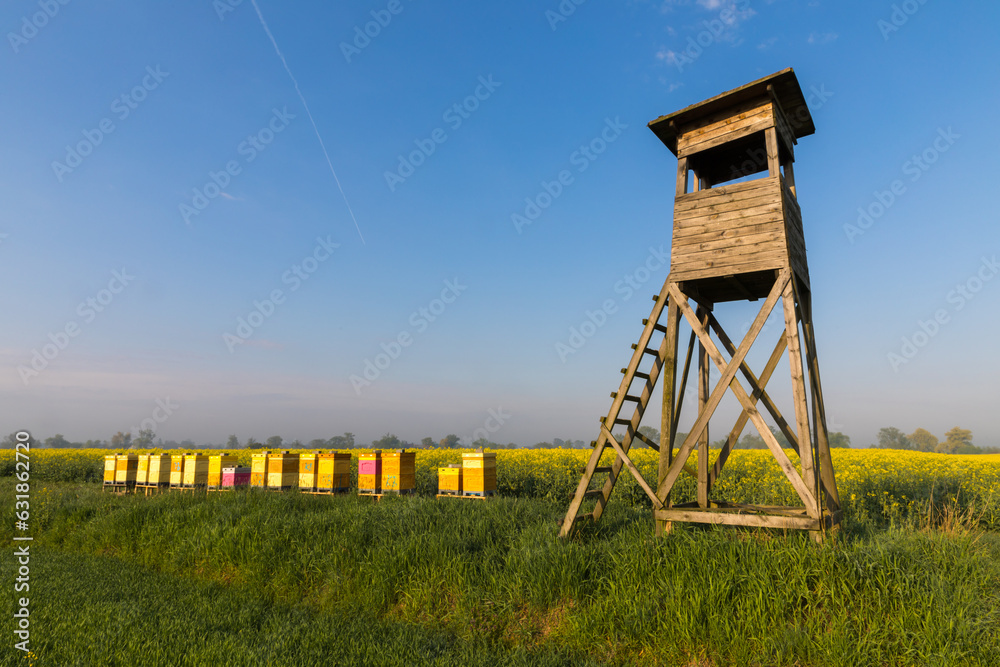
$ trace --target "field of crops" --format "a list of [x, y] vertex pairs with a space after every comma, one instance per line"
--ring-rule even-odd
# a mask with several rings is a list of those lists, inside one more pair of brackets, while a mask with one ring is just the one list
[[[960, 456], [908, 451], [832, 449], [839, 490], [848, 520], [877, 525], [910, 525], [926, 520], [931, 512], [951, 512], [974, 518], [981, 527], [1000, 529], [1000, 455], [976, 455]], [[567, 501], [576, 487], [590, 450], [544, 450], [502, 450], [497, 452], [498, 494], [509, 497]], [[737, 450], [730, 458], [713, 495], [730, 501], [764, 504], [798, 504], [794, 492], [767, 450]], [[103, 458], [109, 450], [35, 450], [31, 454], [33, 481], [100, 482], [103, 474]], [[416, 450], [417, 494], [433, 495], [437, 488], [437, 468], [461, 461], [462, 450], [452, 449]], [[645, 507], [649, 504], [638, 485], [624, 472], [614, 492], [613, 502]], [[647, 479], [656, 479], [657, 454], [650, 449], [633, 450], [633, 459]], [[0, 450], [0, 478], [14, 474], [14, 452]], [[681, 477], [675, 501], [694, 499], [695, 489], [692, 479]], [[236, 450], [240, 466], [250, 466], [251, 450]], [[797, 464], [795, 452], [787, 451], [791, 460]], [[208, 454], [219, 453], [215, 450], [193, 450]], [[356, 483], [356, 452], [352, 474]], [[159, 452], [163, 450], [140, 450], [136, 453]], [[605, 453], [609, 463], [613, 454]]]
[[[436, 467], [461, 460], [459, 450], [419, 450], [418, 495], [373, 501], [355, 496], [320, 497], [291, 492], [166, 493], [151, 497], [102, 493], [103, 450], [31, 451], [32, 647], [35, 665], [326, 665], [571, 665], [600, 664], [849, 666], [870, 665], [998, 665], [1000, 612], [1000, 457], [939, 455], [875, 450], [834, 452], [846, 524], [838, 539], [818, 547], [800, 533], [678, 526], [667, 539], [654, 538], [647, 502], [633, 482], [624, 477], [602, 522], [563, 542], [555, 536], [587, 450], [498, 451], [499, 498], [486, 501], [434, 499]], [[791, 492], [764, 451], [736, 451], [717, 490], [720, 497], [758, 502], [791, 500]], [[0, 494], [13, 500], [12, 454], [0, 457]], [[641, 450], [635, 458], [649, 477], [654, 475], [654, 453]], [[0, 576], [12, 582], [16, 565], [10, 558], [0, 560]], [[13, 503], [8, 501], [4, 536], [12, 537]], [[24, 662], [5, 650], [0, 665]], [[14, 614], [12, 594], [1, 612]]]

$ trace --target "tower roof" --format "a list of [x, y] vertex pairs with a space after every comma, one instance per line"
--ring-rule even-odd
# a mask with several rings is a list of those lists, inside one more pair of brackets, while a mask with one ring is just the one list
[[768, 86], [772, 86], [776, 97], [788, 120], [796, 139], [815, 133], [815, 128], [802, 91], [792, 68], [788, 68], [762, 78], [650, 121], [648, 125], [660, 140], [676, 155], [678, 128], [697, 119], [716, 113], [756, 97], [767, 95]]

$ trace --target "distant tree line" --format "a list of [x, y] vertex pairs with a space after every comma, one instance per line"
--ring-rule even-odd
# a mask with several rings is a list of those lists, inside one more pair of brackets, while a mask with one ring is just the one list
[[939, 441], [937, 437], [924, 428], [919, 428], [909, 435], [904, 434], [900, 429], [893, 427], [881, 428], [878, 433], [878, 442], [869, 446], [873, 448], [909, 450], [950, 454], [983, 454], [1000, 453], [1000, 447], [979, 447], [973, 444], [973, 435], [971, 430], [961, 428], [956, 426], [945, 433], [945, 440]]

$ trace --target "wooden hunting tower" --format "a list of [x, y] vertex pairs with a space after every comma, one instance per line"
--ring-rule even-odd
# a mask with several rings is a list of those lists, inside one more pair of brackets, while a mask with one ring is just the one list
[[[629, 470], [653, 504], [658, 533], [666, 532], [675, 521], [811, 530], [817, 539], [840, 521], [840, 504], [831, 460], [812, 320], [809, 278], [801, 214], [797, 201], [793, 171], [796, 140], [816, 131], [794, 72], [790, 68], [651, 121], [649, 127], [678, 159], [670, 272], [641, 335], [609, 411], [561, 528], [561, 536], [568, 536], [578, 519], [600, 519], [623, 466]], [[712, 498], [713, 486], [748, 421], [753, 423], [801, 501], [801, 506], [791, 507], [745, 505]], [[739, 346], [734, 345], [713, 314], [716, 303], [761, 299], [765, 301]], [[744, 360], [780, 298], [783, 306], [785, 327], [759, 377]], [[716, 459], [710, 462], [708, 423], [728, 388], [743, 408]], [[787, 348], [794, 406], [793, 424], [789, 424], [764, 388]], [[683, 442], [674, 442], [696, 338], [698, 390], [697, 418]], [[664, 381], [659, 443], [653, 442], [637, 431], [660, 374]], [[658, 477], [655, 486], [645, 480], [627, 454], [636, 439], [659, 451]], [[671, 491], [682, 472], [696, 478], [697, 500], [676, 505], [671, 500]], [[762, 404], [799, 458], [798, 467], [789, 459], [757, 408]], [[678, 331], [682, 316], [691, 329], [678, 392]], [[713, 389], [708, 385], [712, 363], [722, 375]], [[598, 465], [606, 449], [614, 450], [613, 465]], [[581, 514], [582, 504], [589, 499], [597, 500], [593, 512]], [[620, 442], [611, 432], [617, 425], [627, 428]], [[698, 451], [696, 471], [687, 462], [694, 449]], [[592, 479], [606, 473], [604, 484], [591, 488]], [[626, 403], [634, 407], [631, 419], [622, 414]], [[663, 334], [659, 347], [650, 343], [656, 334]], [[658, 323], [666, 312], [666, 325]]]

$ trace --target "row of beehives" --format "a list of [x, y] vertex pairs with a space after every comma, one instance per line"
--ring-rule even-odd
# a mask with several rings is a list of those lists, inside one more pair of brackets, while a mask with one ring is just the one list
[[[105, 457], [104, 486], [123, 490], [135, 488], [222, 489], [252, 487], [282, 490], [297, 488], [305, 492], [328, 493], [349, 491], [351, 454], [344, 452], [318, 452], [302, 453], [261, 451], [253, 453], [250, 468], [238, 467], [236, 455], [225, 453], [210, 455], [195, 453], [173, 454], [113, 454]], [[412, 493], [416, 490], [415, 453], [399, 450], [392, 452], [377, 451], [359, 454], [357, 491], [364, 494]], [[439, 469], [439, 494], [491, 496], [496, 490], [496, 453], [463, 453], [463, 463]]]

